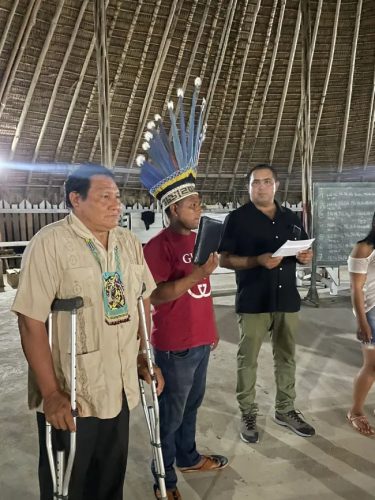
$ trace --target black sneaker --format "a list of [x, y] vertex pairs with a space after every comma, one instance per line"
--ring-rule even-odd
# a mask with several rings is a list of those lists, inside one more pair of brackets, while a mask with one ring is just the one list
[[240, 432], [240, 436], [241, 440], [247, 443], [257, 443], [259, 440], [259, 436], [256, 424], [256, 414], [247, 413], [242, 415], [242, 419]]
[[288, 427], [290, 429], [298, 435], [304, 437], [311, 437], [315, 435], [315, 429], [301, 418], [302, 414], [300, 411], [292, 410], [286, 413], [282, 413], [276, 412], [274, 420], [277, 424]]

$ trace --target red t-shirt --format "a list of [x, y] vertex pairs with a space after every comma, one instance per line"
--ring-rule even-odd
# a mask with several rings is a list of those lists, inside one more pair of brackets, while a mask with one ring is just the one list
[[[153, 327], [151, 339], [152, 344], [156, 349], [166, 351], [181, 350], [213, 343], [216, 337], [216, 328], [211, 295], [211, 285], [208, 277], [190, 289], [178, 299], [164, 304], [154, 306], [153, 317]], [[190, 274], [193, 269], [192, 256], [196, 235], [192, 232], [188, 235], [184, 235], [174, 232], [169, 228], [163, 230], [146, 244], [144, 248], [144, 255], [156, 283], [174, 281]]]

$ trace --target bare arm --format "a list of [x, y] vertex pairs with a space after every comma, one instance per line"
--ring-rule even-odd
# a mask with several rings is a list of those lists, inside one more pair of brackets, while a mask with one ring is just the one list
[[363, 288], [366, 281], [367, 274], [350, 273], [351, 287], [351, 295], [353, 307], [357, 318], [358, 325], [367, 323], [366, 313], [365, 312], [365, 304]]
[[157, 287], [153, 292], [151, 296], [151, 303], [154, 305], [158, 305], [178, 299], [192, 287], [210, 275], [218, 265], [218, 256], [215, 254], [211, 254], [209, 258], [205, 264], [201, 266], [195, 266], [191, 274], [177, 280], [158, 283]]
[[[372, 334], [371, 329], [368, 323], [365, 310], [365, 299], [363, 290], [368, 274], [351, 272], [350, 275], [352, 304], [356, 315], [358, 329], [357, 331], [357, 335], [359, 339], [366, 342], [370, 341]], [[372, 248], [365, 244], [358, 244], [353, 250], [351, 257], [356, 258], [366, 258], [370, 255]]]
[[45, 324], [26, 316], [19, 314], [18, 321], [21, 338], [22, 347], [26, 358], [31, 369], [35, 375], [38, 386], [43, 398], [43, 407], [47, 421], [51, 423], [55, 428], [66, 430], [75, 431], [74, 421], [71, 412], [71, 408], [69, 396], [61, 391], [53, 366], [53, 362], [48, 340]]
[[222, 252], [220, 255], [220, 266], [226, 268], [234, 270], [242, 270], [251, 269], [260, 266], [264, 267], [268, 269], [272, 269], [278, 266], [282, 260], [282, 257], [272, 257], [272, 253], [267, 253], [256, 256], [240, 256], [232, 254], [228, 252]]

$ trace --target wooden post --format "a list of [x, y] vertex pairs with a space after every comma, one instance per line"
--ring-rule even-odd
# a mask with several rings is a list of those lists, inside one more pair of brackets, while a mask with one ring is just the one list
[[110, 108], [109, 85], [109, 69], [107, 47], [106, 7], [104, 2], [100, 0], [95, 0], [94, 5], [94, 16], [95, 40], [96, 51], [97, 71], [99, 111], [99, 124], [100, 134], [101, 156], [101, 163], [108, 168], [112, 168], [112, 148], [110, 126]]

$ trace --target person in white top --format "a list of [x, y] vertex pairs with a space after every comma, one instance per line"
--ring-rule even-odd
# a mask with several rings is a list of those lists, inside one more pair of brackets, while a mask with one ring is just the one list
[[350, 273], [352, 303], [357, 322], [357, 339], [362, 342], [363, 364], [354, 381], [352, 406], [346, 417], [354, 429], [366, 436], [371, 436], [375, 434], [375, 430], [370, 424], [364, 412], [364, 404], [369, 391], [374, 383], [375, 375], [375, 248], [375, 213], [372, 220], [372, 227], [368, 235], [356, 244], [348, 260], [348, 269]]

